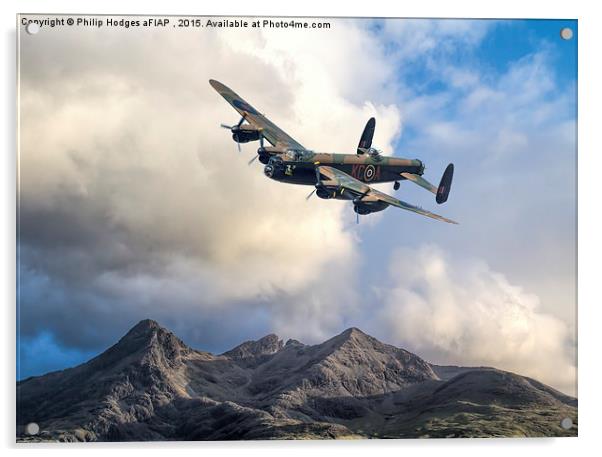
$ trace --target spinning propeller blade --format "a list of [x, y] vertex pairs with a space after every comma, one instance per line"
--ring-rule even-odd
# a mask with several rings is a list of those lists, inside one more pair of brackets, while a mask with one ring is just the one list
[[[261, 132], [259, 136], [260, 148], [263, 148], [264, 146], [264, 138]], [[259, 157], [259, 153], [248, 162], [248, 165], [250, 165]]]
[[220, 127], [223, 128], [227, 129], [232, 130], [241, 126], [245, 119], [244, 115], [240, 120], [236, 125], [237, 126], [230, 126], [222, 123], [221, 125], [220, 123]]
[[[243, 115], [240, 120], [236, 126], [230, 126], [222, 123], [219, 127], [230, 130], [234, 135], [234, 131], [240, 127], [246, 118]], [[237, 148], [240, 153], [241, 151], [241, 147], [239, 142], [237, 140]]]

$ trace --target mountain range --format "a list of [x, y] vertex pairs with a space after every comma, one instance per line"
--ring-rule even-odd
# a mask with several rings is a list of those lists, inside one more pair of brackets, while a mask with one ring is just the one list
[[[577, 436], [577, 400], [533, 379], [493, 368], [445, 366], [431, 364], [411, 352], [383, 343], [353, 327], [320, 344], [307, 345], [295, 340], [283, 341], [273, 333], [255, 341], [247, 341], [219, 356], [190, 348], [176, 336], [152, 320], [143, 320], [106, 351], [82, 365], [17, 382], [17, 441], [125, 441], [376, 438]], [[27, 425], [38, 424], [40, 433], [29, 435]], [[573, 424], [568, 430], [560, 426], [564, 418], [570, 418]]]

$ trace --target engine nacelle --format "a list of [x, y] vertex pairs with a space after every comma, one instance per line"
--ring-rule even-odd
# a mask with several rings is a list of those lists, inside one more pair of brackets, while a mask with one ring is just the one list
[[269, 147], [262, 147], [258, 148], [257, 152], [260, 163], [267, 165], [270, 159], [273, 155], [276, 155], [282, 152], [282, 148], [273, 147], [267, 146]]
[[387, 203], [380, 201], [373, 201], [371, 202], [360, 202], [354, 204], [354, 210], [357, 214], [362, 215], [367, 215], [372, 213], [381, 211], [385, 209], [389, 206]]
[[336, 195], [336, 190], [331, 189], [327, 189], [323, 187], [317, 187], [316, 192], [316, 194], [319, 198], [324, 199], [331, 199], [335, 197]]
[[258, 141], [260, 138], [260, 131], [252, 126], [243, 126], [241, 127], [236, 127], [232, 128], [232, 139], [239, 143], [246, 143], [252, 141]]

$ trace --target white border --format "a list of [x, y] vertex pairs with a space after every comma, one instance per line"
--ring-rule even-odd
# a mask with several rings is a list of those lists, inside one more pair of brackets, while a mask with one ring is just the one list
[[[2, 1], [3, 60], [2, 85], [6, 103], [2, 115], [3, 136], [6, 140], [2, 165], [2, 250], [6, 254], [2, 265], [1, 286], [5, 298], [2, 329], [4, 334], [2, 390], [4, 410], [2, 416], [2, 444], [12, 453], [18, 448], [31, 452], [41, 450], [104, 453], [109, 450], [118, 455], [129, 455], [135, 452], [158, 455], [172, 448], [181, 453], [224, 453], [236, 455], [305, 455], [309, 453], [340, 453], [365, 456], [366, 452], [399, 453], [482, 455], [507, 457], [508, 453], [543, 452], [548, 456], [588, 453], [595, 448], [601, 407], [599, 386], [601, 375], [599, 351], [600, 343], [600, 302], [598, 298], [600, 239], [602, 232], [599, 215], [600, 179], [601, 174], [600, 111], [602, 78], [599, 55], [600, 21], [592, 2], [564, 1], [526, 2], [522, 0], [508, 0], [496, 3], [470, 0], [402, 2], [394, 3], [386, 0], [352, 1], [327, 3], [319, 0], [306, 0], [294, 2], [247, 0], [230, 0], [222, 2], [203, 2], [178, 0], [137, 2], [133, 0], [111, 2], [96, 0], [92, 1], [60, 0], [51, 2], [39, 0]], [[17, 12], [32, 13], [167, 14], [359, 16], [432, 17], [573, 18], [579, 19], [579, 262], [579, 438], [555, 439], [447, 440], [409, 440], [341, 442], [262, 442], [210, 443], [147, 443], [35, 446], [14, 445], [15, 409], [14, 403], [15, 361], [15, 123], [15, 25]]]

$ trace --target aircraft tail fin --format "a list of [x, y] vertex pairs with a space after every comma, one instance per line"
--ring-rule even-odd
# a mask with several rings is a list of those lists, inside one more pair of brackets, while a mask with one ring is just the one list
[[454, 165], [450, 163], [445, 170], [442, 176], [439, 186], [436, 187], [421, 176], [416, 174], [406, 172], [402, 172], [401, 176], [406, 179], [413, 182], [436, 195], [436, 202], [441, 204], [447, 201], [451, 187], [454, 169]]
[[358, 155], [367, 153], [366, 152], [370, 149], [375, 130], [375, 118], [371, 117], [366, 124], [359, 142], [357, 150]]
[[436, 203], [441, 204], [447, 201], [451, 187], [453, 176], [454, 170], [454, 166], [451, 162], [446, 168], [442, 176], [436, 195]]

